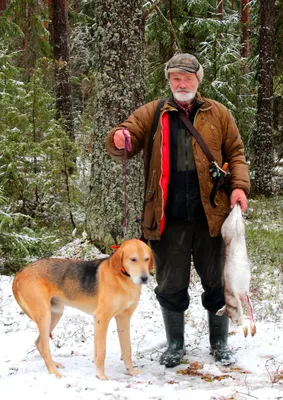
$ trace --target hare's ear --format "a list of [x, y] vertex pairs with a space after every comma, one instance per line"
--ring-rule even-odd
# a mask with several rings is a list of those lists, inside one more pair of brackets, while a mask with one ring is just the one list
[[118, 248], [111, 257], [110, 260], [110, 264], [116, 276], [117, 275], [121, 272], [122, 267], [123, 251], [122, 249]]

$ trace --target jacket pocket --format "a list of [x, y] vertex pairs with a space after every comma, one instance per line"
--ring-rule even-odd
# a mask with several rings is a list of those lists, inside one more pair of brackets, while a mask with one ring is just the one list
[[217, 207], [215, 207], [214, 212], [215, 215], [220, 215], [225, 217], [229, 214], [230, 206], [230, 197], [224, 187], [220, 188], [215, 197], [215, 202], [217, 203]]
[[154, 169], [152, 176], [148, 185], [146, 189], [145, 197], [145, 201], [144, 218], [143, 224], [145, 228], [152, 230], [156, 229], [157, 225], [157, 222], [155, 216], [155, 205], [156, 183], [156, 172]]

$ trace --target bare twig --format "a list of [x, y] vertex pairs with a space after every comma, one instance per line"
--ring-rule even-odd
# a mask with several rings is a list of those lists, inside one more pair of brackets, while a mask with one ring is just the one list
[[149, 3], [151, 4], [151, 6], [147, 8], [145, 12], [143, 14], [144, 19], [147, 19], [150, 13], [154, 11], [158, 5], [159, 4], [160, 4], [162, 0], [157, 0], [154, 2], [150, 1], [145, 3], [145, 5]]
[[181, 53], [182, 51], [174, 28], [170, 20], [169, 21], [158, 6], [159, 2], [160, 4], [162, 0], [157, 0], [154, 2], [151, 0], [148, 1], [152, 4], [151, 6], [144, 15], [146, 19], [149, 14], [149, 13], [155, 10], [157, 11], [168, 25], [171, 33], [174, 39], [178, 52]]
[[269, 361], [274, 361], [274, 359], [272, 358], [268, 360], [267, 360], [265, 364], [265, 367], [270, 379], [270, 380], [272, 384], [272, 387], [274, 383], [272, 375], [269, 369], [269, 365], [267, 365], [271, 362]]
[[174, 38], [178, 52], [182, 52], [175, 30], [171, 22], [167, 19], [158, 6], [157, 5], [156, 9], [169, 26], [170, 31], [172, 35]]
[[[272, 359], [267, 360], [265, 364], [265, 367], [269, 376], [271, 382], [273, 387], [273, 384], [278, 382], [279, 379], [278, 378], [280, 374], [280, 369], [283, 363], [280, 363], [276, 364], [276, 362], [273, 357]], [[269, 364], [270, 362], [274, 362], [273, 363], [275, 369], [274, 373], [273, 371], [270, 372]]]
[[240, 394], [251, 397], [257, 399], [259, 398], [252, 395], [249, 393], [249, 389], [247, 383], [247, 376], [245, 379], [245, 385], [247, 389], [247, 393], [242, 392], [235, 390], [235, 392], [234, 390], [235, 394]]
[[235, 394], [240, 394], [251, 397], [257, 399], [259, 398], [257, 397], [256, 397], [248, 393], [241, 392], [239, 391], [235, 391]]

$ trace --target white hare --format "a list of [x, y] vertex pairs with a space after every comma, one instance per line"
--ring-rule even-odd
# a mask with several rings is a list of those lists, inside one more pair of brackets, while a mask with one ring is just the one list
[[243, 306], [247, 308], [250, 321], [250, 331], [252, 336], [254, 336], [256, 332], [256, 328], [253, 317], [252, 306], [249, 295], [249, 289], [251, 273], [250, 272], [250, 264], [248, 258], [245, 239], [245, 225], [240, 206], [237, 202], [227, 218], [222, 225], [221, 232], [225, 245], [224, 287], [225, 302], [226, 304], [222, 309], [218, 310], [217, 315], [223, 315], [225, 312], [234, 323], [243, 325], [243, 327], [245, 338], [248, 334], [248, 328], [244, 318]]

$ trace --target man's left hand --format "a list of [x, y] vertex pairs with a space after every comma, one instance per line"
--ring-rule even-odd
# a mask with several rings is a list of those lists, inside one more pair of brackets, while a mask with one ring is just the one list
[[231, 194], [230, 198], [231, 208], [232, 208], [237, 204], [235, 203], [239, 202], [241, 209], [242, 213], [243, 212], [247, 209], [248, 204], [246, 195], [243, 189], [234, 189]]

